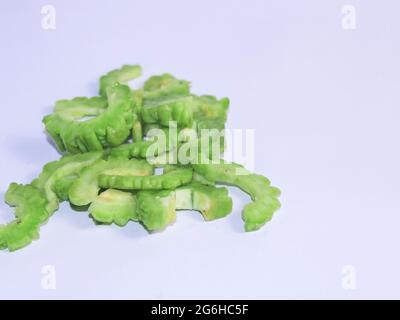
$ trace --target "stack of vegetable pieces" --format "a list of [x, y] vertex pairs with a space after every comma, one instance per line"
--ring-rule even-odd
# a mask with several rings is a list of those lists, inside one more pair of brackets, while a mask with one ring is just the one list
[[[73, 206], [87, 208], [91, 216], [97, 223], [124, 226], [130, 221], [138, 221], [149, 231], [162, 230], [175, 221], [177, 210], [198, 210], [207, 221], [226, 217], [232, 210], [232, 201], [226, 187], [217, 187], [216, 184], [236, 186], [251, 196], [252, 202], [246, 205], [242, 213], [246, 231], [256, 231], [272, 218], [273, 213], [280, 208], [279, 196], [281, 191], [270, 185], [268, 178], [248, 172], [240, 165], [223, 161], [220, 157], [224, 148], [224, 132], [229, 104], [228, 98], [219, 100], [212, 96], [196, 96], [190, 92], [190, 83], [176, 78], [169, 74], [154, 76], [147, 80], [141, 89], [133, 90], [125, 83], [141, 76], [141, 67], [137, 65], [126, 65], [101, 77], [100, 82], [100, 95], [92, 98], [79, 97], [71, 100], [61, 100], [56, 103], [53, 114], [46, 116], [43, 121], [49, 134], [58, 148], [65, 155], [59, 160], [45, 165], [39, 177], [27, 185], [11, 184], [5, 196], [5, 201], [15, 208], [15, 220], [7, 225], [0, 225], [0, 249], [16, 250], [26, 246], [39, 237], [39, 229], [58, 208], [61, 201], [69, 201]], [[200, 133], [205, 129], [211, 129], [223, 134], [218, 137], [218, 153], [203, 152], [203, 146], [209, 147], [210, 141], [202, 138]], [[186, 140], [175, 138], [176, 133], [184, 137], [191, 136], [198, 144], [195, 148], [198, 152], [187, 161], [173, 155], [180, 154], [187, 145]], [[167, 138], [164, 144], [160, 143], [160, 136], [154, 136], [154, 130], [164, 133]], [[156, 168], [162, 168], [162, 174], [156, 174]]]

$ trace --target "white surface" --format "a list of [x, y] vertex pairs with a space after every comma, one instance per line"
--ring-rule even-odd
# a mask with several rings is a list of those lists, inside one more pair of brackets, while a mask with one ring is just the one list
[[[256, 132], [256, 171], [266, 175], [283, 190], [282, 208], [271, 223], [259, 232], [244, 234], [239, 212], [247, 199], [235, 190], [235, 210], [229, 218], [211, 223], [204, 223], [199, 215], [192, 213], [180, 214], [177, 224], [162, 233], [149, 236], [140, 225], [131, 223], [125, 228], [95, 226], [85, 213], [73, 212], [66, 203], [42, 230], [40, 240], [17, 253], [0, 252], [0, 298], [335, 298], [400, 298], [399, 221], [399, 182], [400, 178], [399, 123], [400, 55], [398, 5], [397, 1], [129, 1], [50, 1], [57, 11], [57, 30], [47, 31], [41, 29], [41, 1], [7, 1], [0, 2], [1, 73], [0, 162], [0, 189], [3, 193], [11, 181], [27, 183], [37, 175], [45, 163], [59, 157], [46, 140], [41, 120], [56, 99], [96, 94], [98, 76], [125, 63], [141, 63], [147, 75], [168, 71], [192, 82], [194, 92], [230, 96], [232, 102], [229, 120], [230, 128], [254, 128]], [[345, 31], [341, 26], [341, 7], [346, 4], [355, 5], [357, 15], [357, 29]], [[343, 290], [341, 269], [347, 265], [355, 266], [357, 279], [355, 290]], [[43, 290], [41, 268], [51, 264], [56, 270], [56, 290]], [[0, 222], [9, 221], [12, 216], [9, 208], [2, 204]]]

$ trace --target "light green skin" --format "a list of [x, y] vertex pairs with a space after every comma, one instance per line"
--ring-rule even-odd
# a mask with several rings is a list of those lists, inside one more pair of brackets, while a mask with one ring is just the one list
[[143, 141], [139, 142], [135, 142], [130, 144], [125, 144], [111, 150], [107, 158], [123, 158], [127, 159], [138, 158], [145, 159], [154, 166], [158, 166], [162, 161], [158, 161], [160, 156], [160, 159], [165, 157], [170, 150], [175, 150], [174, 147], [166, 146], [162, 144], [158, 144], [153, 141]]
[[[92, 98], [85, 101], [83, 97], [69, 101], [58, 102], [57, 111], [43, 119], [47, 131], [54, 141], [61, 152], [67, 152], [72, 154], [93, 151], [99, 151], [109, 147], [117, 146], [123, 143], [130, 135], [135, 118], [133, 112], [134, 102], [130, 88], [124, 85], [116, 84], [107, 89], [107, 98], [108, 108], [103, 108], [104, 98]], [[85, 121], [78, 121], [85, 116], [95, 116], [95, 118]]]
[[63, 117], [75, 120], [79, 120], [85, 117], [93, 116], [97, 116], [101, 114], [106, 111], [108, 105], [106, 97], [94, 97], [90, 98], [84, 97], [77, 97], [71, 100], [58, 100], [55, 105], [54, 112], [63, 116]]
[[171, 97], [167, 96], [165, 97], [161, 97], [157, 99], [147, 100], [145, 98], [142, 110], [142, 119], [144, 123], [149, 124], [158, 124], [164, 126], [168, 126], [171, 121], [176, 122], [177, 125], [181, 127], [188, 127], [192, 126], [193, 120], [193, 114], [192, 107], [193, 99], [191, 96], [175, 97]]
[[[218, 145], [218, 140], [214, 138], [210, 139], [208, 137], [199, 139], [195, 132], [195, 137], [187, 141], [183, 140], [175, 141], [171, 144], [167, 145], [167, 147], [160, 147], [164, 144], [151, 143], [153, 144], [146, 146], [147, 150], [144, 150], [143, 155], [146, 154], [146, 158], [148, 162], [157, 167], [168, 165], [174, 165], [178, 164], [183, 166], [201, 162], [203, 158], [210, 161], [213, 160], [219, 160], [223, 151], [223, 146]], [[136, 148], [139, 148], [133, 144], [130, 148], [128, 144], [124, 149]], [[125, 151], [124, 156], [126, 157], [130, 152]], [[119, 151], [122, 157], [122, 151]]]
[[142, 75], [142, 70], [141, 66], [137, 65], [123, 65], [120, 69], [116, 69], [111, 71], [104, 75], [100, 79], [100, 88], [99, 93], [104, 96], [107, 92], [107, 88], [111, 87], [116, 83], [124, 84], [131, 80], [138, 78]]
[[143, 90], [132, 90], [133, 106], [133, 116], [132, 133], [132, 137], [134, 142], [138, 142], [142, 141], [143, 137], [142, 117], [141, 115], [142, 111], [143, 99]]
[[34, 240], [38, 239], [40, 226], [46, 222], [50, 216], [47, 209], [46, 210], [47, 200], [41, 191], [31, 185], [19, 185], [14, 183], [9, 186], [9, 188], [5, 196], [5, 201], [11, 206], [15, 207], [15, 213], [16, 219], [7, 225], [0, 225], [0, 249], [8, 249], [10, 251], [14, 251], [22, 248], [28, 245]]
[[143, 101], [143, 106], [141, 111], [141, 115], [143, 123], [149, 125], [155, 125], [168, 126], [170, 121], [175, 121], [179, 127], [190, 127], [193, 122], [193, 99], [190, 95], [190, 83], [186, 81], [177, 79], [169, 74], [162, 74], [162, 75], [150, 77], [144, 84]]
[[111, 149], [109, 153], [109, 158], [126, 158], [124, 159], [140, 158], [144, 159], [146, 158], [148, 149], [154, 144], [154, 141], [148, 141], [142, 140], [144, 141], [135, 142], [128, 144], [124, 144], [117, 147]]
[[[108, 73], [100, 78], [100, 95], [104, 97], [107, 93], [108, 88], [113, 86], [114, 84], [119, 83], [125, 84], [129, 81], [138, 78], [142, 75], [142, 67], [138, 65], [124, 65], [119, 69], [113, 70]], [[142, 131], [142, 127], [140, 115], [140, 111], [142, 104], [142, 94], [141, 90], [132, 91], [133, 108], [132, 109], [132, 136], [134, 141], [138, 141], [142, 140], [143, 136]]]
[[207, 222], [225, 217], [232, 212], [232, 199], [229, 197], [227, 188], [218, 188], [208, 185], [204, 185], [198, 182], [194, 182], [186, 186], [181, 187], [176, 190], [176, 210], [192, 210], [199, 211]]
[[[171, 128], [161, 127], [157, 125], [145, 133], [148, 140], [140, 142], [122, 145], [111, 150], [110, 157], [121, 157], [130, 158], [134, 157], [145, 158], [154, 166], [163, 166], [167, 164], [177, 164], [179, 155], [179, 163], [183, 165], [191, 164], [197, 160], [200, 154], [205, 154], [208, 159], [219, 159], [224, 150], [223, 135], [219, 145], [218, 137], [205, 136], [200, 138], [195, 129], [191, 128], [169, 129]], [[181, 162], [184, 158], [185, 163]], [[165, 134], [160, 136], [161, 132]]]
[[54, 182], [53, 188], [52, 189], [60, 201], [68, 201], [69, 199], [69, 190], [72, 185], [76, 179], [80, 178], [78, 174], [72, 174], [67, 176], [66, 176]]
[[177, 139], [173, 139], [169, 129], [164, 128], [160, 129], [158, 127], [155, 135], [151, 136], [147, 136], [147, 140], [140, 141], [122, 145], [111, 149], [108, 154], [108, 158], [124, 158], [128, 159], [135, 158], [140, 158], [147, 159], [150, 163], [152, 158], [164, 155], [165, 153], [175, 149], [181, 141], [176, 141]]
[[[199, 137], [201, 135], [202, 130], [217, 130], [221, 132], [225, 130], [225, 126], [229, 109], [230, 102], [228, 98], [223, 98], [219, 100], [214, 96], [205, 95], [201, 96], [197, 96], [193, 95], [193, 109], [194, 117], [193, 128], [197, 130]], [[222, 134], [219, 143], [220, 152], [223, 153], [225, 148], [225, 138]], [[212, 158], [212, 151], [210, 149], [209, 157]]]
[[139, 191], [137, 195], [138, 212], [137, 210], [139, 220], [145, 227], [149, 231], [160, 231], [165, 229], [169, 225], [176, 221], [176, 196], [174, 191], [162, 190], [152, 190], [150, 191]]
[[242, 214], [242, 217], [245, 223], [245, 231], [255, 231], [259, 229], [272, 219], [273, 214], [279, 209], [281, 205], [278, 199], [280, 194], [280, 190], [270, 185], [270, 181], [263, 176], [249, 173], [242, 166], [235, 164], [229, 164], [222, 162], [218, 164], [197, 164], [193, 165], [194, 170], [210, 181], [232, 185], [241, 189], [250, 195], [253, 201], [244, 207]]
[[[224, 130], [229, 108], [230, 102], [228, 98], [224, 98], [219, 100], [214, 96], [204, 95], [202, 96], [190, 95], [190, 99], [186, 93], [182, 95], [168, 95], [162, 96], [157, 99], [149, 99], [147, 103], [151, 106], [152, 105], [162, 104], [164, 101], [168, 102], [168, 99], [174, 101], [180, 98], [189, 102], [185, 106], [192, 109], [191, 111], [193, 118], [193, 122], [191, 128], [197, 130], [198, 133], [203, 129], [211, 129]], [[164, 127], [154, 119], [158, 116], [152, 117], [150, 114], [148, 122], [144, 126], [143, 133], [145, 134], [150, 130], [154, 128], [160, 129]]]
[[190, 82], [183, 80], [179, 80], [170, 74], [167, 73], [163, 74], [150, 77], [145, 83], [143, 88], [144, 92], [144, 99], [148, 101], [151, 100], [156, 100], [162, 97], [183, 96], [188, 96], [190, 93]]
[[[121, 158], [111, 158], [107, 160], [99, 160], [89, 167], [85, 168], [81, 173], [80, 177], [72, 185], [69, 191], [69, 198], [72, 204], [79, 206], [84, 206], [89, 204], [96, 199], [100, 191], [99, 178], [102, 174], [107, 174], [125, 177], [130, 176], [139, 177], [152, 175], [154, 171], [154, 168], [144, 160], [133, 159], [129, 160]], [[105, 188], [109, 190], [109, 187]], [[113, 189], [119, 189], [118, 187]]]
[[210, 186], [205, 186], [198, 183], [192, 183], [192, 184], [179, 188], [175, 191], [162, 190], [142, 191], [138, 192], [137, 197], [137, 206], [138, 218], [148, 231], [159, 231], [164, 230], [167, 226], [172, 224], [176, 219], [176, 210], [193, 210], [201, 212], [205, 220], [210, 221], [224, 217], [232, 211], [232, 201], [226, 188], [217, 188]]
[[196, 172], [193, 172], [193, 180], [194, 182], [198, 182], [204, 185], [213, 186], [215, 186], [215, 182], [207, 180], [205, 177]]
[[[90, 98], [82, 97], [78, 97], [71, 100], [58, 100], [55, 105], [53, 114], [45, 117], [42, 121], [46, 124], [46, 129], [56, 144], [57, 148], [62, 152], [66, 151], [66, 143], [62, 140], [61, 133], [61, 127], [67, 127], [68, 123], [73, 122], [77, 122], [86, 117], [96, 117], [105, 112], [107, 108], [107, 99], [104, 97], [94, 97]], [[83, 145], [81, 141], [75, 143], [81, 145]], [[86, 150], [86, 147], [82, 149]]]
[[[142, 70], [141, 66], [137, 65], [124, 65], [119, 69], [113, 70], [108, 73], [100, 78], [100, 95], [105, 96], [107, 93], [108, 88], [118, 83], [125, 84], [129, 81], [138, 78], [142, 75]], [[141, 90], [137, 90], [132, 92], [133, 103], [132, 114], [132, 136], [135, 141], [139, 141], [143, 139], [141, 120], [140, 113], [142, 102], [142, 94]]]
[[46, 198], [48, 203], [47, 202], [46, 209], [51, 216], [59, 207], [59, 200], [67, 200], [68, 190], [84, 168], [92, 165], [93, 163], [102, 158], [103, 154], [102, 152], [92, 152], [88, 153], [75, 155], [65, 156], [59, 160], [45, 165], [39, 177], [32, 182], [32, 185], [42, 191]]
[[167, 189], [171, 190], [188, 183], [192, 181], [193, 170], [190, 168], [182, 168], [160, 175], [142, 176], [136, 175], [117, 175], [109, 173], [104, 173], [99, 176], [98, 182], [100, 187], [106, 189], [110, 188], [124, 190], [156, 190]]
[[[210, 128], [205, 124], [201, 126], [201, 122], [205, 122], [213, 120], [218, 120], [223, 127], [227, 119], [229, 108], [230, 102], [228, 98], [223, 98], [219, 101], [215, 96], [205, 95], [200, 96], [192, 95], [193, 99], [193, 105], [192, 105], [194, 116], [201, 127], [206, 128]], [[210, 127], [215, 129], [215, 126]]]
[[144, 124], [143, 127], [143, 135], [146, 136], [147, 136], [150, 131], [155, 129], [159, 129], [160, 130], [165, 129], [165, 127], [158, 124]]
[[94, 219], [98, 222], [108, 224], [114, 223], [121, 227], [126, 225], [130, 220], [134, 221], [138, 221], [137, 212], [137, 204], [136, 197], [131, 193], [112, 189], [108, 189], [96, 197], [96, 198], [92, 203], [89, 208], [89, 212]]

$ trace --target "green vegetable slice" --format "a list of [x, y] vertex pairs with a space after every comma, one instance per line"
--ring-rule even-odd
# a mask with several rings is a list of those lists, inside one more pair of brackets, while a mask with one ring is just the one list
[[[74, 108], [74, 99], [70, 102], [62, 102], [63, 105], [71, 105], [68, 107], [58, 107], [56, 112], [47, 116], [43, 119], [47, 131], [54, 141], [61, 152], [80, 153], [91, 151], [98, 151], [108, 147], [117, 146], [121, 144], [127, 139], [131, 132], [134, 120], [133, 105], [134, 102], [130, 88], [124, 85], [116, 84], [107, 89], [108, 108], [89, 108], [89, 102], [85, 108], [81, 106], [83, 100], [81, 98]], [[85, 121], [80, 121], [76, 119], [84, 115], [97, 115], [96, 117]], [[82, 111], [95, 110], [102, 110], [94, 113], [84, 112]], [[95, 101], [102, 101], [100, 97]], [[95, 100], [88, 99], [87, 102]]]
[[151, 190], [170, 189], [174, 189], [180, 186], [188, 183], [192, 181], [193, 170], [190, 168], [179, 168], [179, 169], [160, 175], [143, 176], [135, 175], [124, 175], [122, 174], [116, 175], [109, 172], [100, 175], [98, 181], [101, 188], [109, 188], [125, 190]]
[[55, 181], [52, 189], [60, 201], [68, 201], [69, 197], [69, 190], [76, 179], [80, 178], [78, 174], [72, 174], [61, 178]]
[[84, 117], [97, 116], [106, 111], [107, 107], [107, 99], [103, 97], [94, 97], [90, 98], [84, 97], [77, 97], [71, 100], [58, 100], [55, 105], [54, 112], [59, 114], [66, 118], [77, 120], [84, 118]]
[[[106, 174], [125, 177], [134, 176], [134, 177], [147, 176], [152, 174], [154, 169], [151, 165], [144, 160], [133, 159], [129, 160], [121, 158], [111, 158], [107, 160], [99, 160], [89, 167], [85, 168], [81, 173], [80, 177], [72, 185], [69, 192], [69, 199], [74, 205], [81, 206], [87, 205], [94, 201], [98, 195], [101, 187], [98, 182], [99, 178], [102, 174]], [[106, 187], [106, 189], [112, 188], [114, 187]], [[120, 189], [116, 187], [115, 189]]]
[[271, 186], [269, 180], [263, 176], [250, 173], [241, 166], [237, 164], [229, 164], [222, 161], [218, 164], [193, 164], [194, 170], [203, 176], [208, 180], [232, 185], [238, 187], [251, 196], [253, 202], [246, 205], [242, 213], [242, 217], [245, 223], [245, 231], [255, 231], [259, 229], [269, 221], [271, 220], [273, 215], [281, 206], [278, 198], [280, 194], [279, 189]]
[[103, 156], [103, 152], [92, 152], [83, 154], [65, 156], [59, 160], [45, 165], [39, 177], [32, 182], [32, 185], [42, 191], [48, 202], [46, 206], [49, 214], [51, 214], [59, 208], [59, 200], [67, 200], [68, 191], [76, 177], [78, 177], [82, 169], [91, 165]]
[[138, 213], [139, 221], [150, 231], [161, 231], [176, 220], [176, 196], [174, 191], [164, 190], [149, 190], [147, 191], [141, 191], [137, 193]]
[[207, 95], [197, 96], [193, 95], [193, 105], [194, 117], [199, 121], [214, 119], [217, 119], [224, 123], [226, 122], [229, 109], [230, 102], [228, 98], [223, 98], [219, 100], [214, 96]]
[[114, 148], [110, 149], [109, 152], [108, 157], [111, 158], [123, 158], [127, 159], [136, 158], [146, 158], [147, 152], [149, 148], [154, 142], [155, 141], [150, 141], [142, 140], [144, 141], [135, 142], [128, 144], [124, 144]]
[[[124, 84], [131, 80], [135, 79], [141, 76], [142, 72], [141, 66], [137, 65], [124, 65], [119, 69], [113, 70], [108, 73], [100, 78], [100, 95], [105, 96], [107, 93], [108, 88], [118, 83]], [[142, 103], [142, 90], [136, 90], [132, 92], [133, 99], [132, 122], [132, 134], [134, 141], [140, 141], [142, 138], [142, 129], [140, 112]]]
[[144, 123], [149, 124], [159, 124], [163, 126], [168, 126], [172, 122], [176, 122], [177, 125], [181, 127], [188, 127], [192, 126], [193, 122], [193, 110], [192, 106], [193, 102], [193, 98], [190, 96], [180, 96], [176, 97], [162, 96], [156, 99], [145, 99], [143, 103], [142, 112], [142, 119]]
[[133, 92], [132, 90], [133, 104], [133, 116], [132, 133], [132, 137], [134, 142], [138, 142], [142, 141], [143, 137], [142, 117], [141, 114], [142, 107], [143, 101], [143, 90], [134, 90]]
[[[225, 148], [225, 138], [224, 133], [230, 102], [228, 98], [223, 98], [219, 100], [216, 97], [207, 95], [201, 96], [193, 96], [194, 102], [193, 106], [194, 114], [194, 121], [193, 126], [197, 131], [200, 138], [203, 135], [205, 130], [207, 130], [211, 133], [216, 133], [219, 134], [215, 136], [216, 143], [219, 143], [220, 152], [223, 153]], [[209, 148], [210, 158], [212, 153], [212, 152]], [[207, 143], [210, 145], [211, 141]], [[213, 132], [209, 131], [212, 130]]]
[[117, 83], [125, 84], [129, 81], [140, 77], [142, 73], [142, 68], [138, 65], [123, 65], [120, 69], [116, 69], [111, 71], [104, 75], [100, 79], [100, 94], [104, 96], [107, 92], [107, 89]]
[[192, 210], [199, 211], [203, 216], [206, 221], [209, 221], [225, 217], [232, 211], [232, 200], [229, 195], [226, 187], [217, 188], [209, 185], [204, 185], [198, 182], [194, 182], [186, 186], [181, 187], [176, 190], [176, 210]]
[[193, 180], [194, 182], [198, 182], [204, 185], [213, 186], [215, 186], [215, 182], [207, 180], [205, 177], [200, 174], [196, 172], [193, 172]]
[[11, 251], [15, 251], [28, 245], [34, 240], [39, 238], [39, 227], [46, 222], [49, 217], [48, 209], [46, 209], [47, 201], [43, 194], [36, 188], [30, 185], [19, 185], [15, 183], [12, 183], [5, 195], [5, 201], [11, 206], [15, 207], [15, 213], [16, 219], [7, 225], [0, 225], [0, 249], [4, 249], [8, 248]]
[[147, 136], [147, 140], [140, 141], [122, 145], [111, 149], [108, 155], [111, 158], [115, 157], [128, 158], [145, 158], [149, 160], [154, 157], [159, 156], [167, 152], [175, 149], [181, 141], [177, 141], [178, 139], [171, 134], [171, 130], [166, 128], [161, 129], [157, 128], [156, 135], [150, 135], [151, 131]]
[[176, 122], [178, 126], [183, 127], [191, 126], [193, 122], [193, 111], [192, 109], [193, 99], [190, 93], [190, 82], [183, 80], [179, 80], [169, 74], [161, 74], [163, 75], [154, 76], [148, 79], [144, 84], [143, 101], [143, 105], [141, 114], [143, 123], [150, 125], [156, 125], [168, 126], [170, 121]]
[[98, 222], [109, 224], [114, 223], [120, 226], [124, 226], [131, 220], [136, 221], [138, 220], [137, 213], [137, 204], [136, 197], [131, 193], [112, 189], [108, 189], [96, 197], [96, 198], [89, 207], [89, 211], [93, 218]]
[[148, 101], [154, 99], [159, 99], [160, 97], [173, 96], [188, 96], [190, 93], [190, 82], [183, 80], [179, 80], [170, 74], [166, 73], [165, 74], [153, 76], [146, 81], [144, 85], [144, 98]]

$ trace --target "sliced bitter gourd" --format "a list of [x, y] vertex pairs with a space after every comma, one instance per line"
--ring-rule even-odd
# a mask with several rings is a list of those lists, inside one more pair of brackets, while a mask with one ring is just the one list
[[41, 191], [31, 185], [19, 185], [14, 183], [9, 186], [9, 188], [5, 196], [5, 201], [11, 206], [15, 207], [15, 213], [16, 219], [7, 225], [0, 225], [0, 249], [4, 249], [8, 248], [10, 251], [14, 251], [24, 247], [39, 238], [39, 232], [40, 226], [48, 220], [49, 216], [48, 210], [46, 209], [47, 201]]
[[84, 97], [77, 97], [71, 100], [58, 100], [55, 105], [54, 112], [61, 115], [66, 118], [69, 118], [75, 120], [79, 120], [85, 117], [97, 116], [106, 111], [107, 107], [107, 99], [104, 97], [94, 97], [90, 98]]
[[199, 211], [203, 216], [205, 220], [209, 221], [225, 217], [232, 211], [232, 200], [229, 195], [227, 188], [223, 187], [218, 188], [213, 186], [206, 185], [196, 182], [194, 182], [186, 186], [181, 187], [176, 190], [176, 210], [192, 210]]
[[[193, 107], [194, 117], [193, 126], [197, 131], [199, 136], [203, 136], [206, 129], [209, 133], [215, 135], [212, 139], [213, 143], [219, 143], [220, 152], [222, 153], [225, 148], [225, 140], [224, 131], [227, 118], [230, 102], [228, 98], [223, 98], [219, 100], [213, 96], [204, 95], [202, 96], [193, 96]], [[211, 151], [207, 153], [209, 153], [211, 158]]]
[[138, 65], [124, 65], [119, 69], [113, 70], [104, 75], [100, 79], [100, 94], [105, 95], [108, 88], [112, 86], [116, 83], [124, 84], [131, 80], [135, 79], [140, 77], [142, 73], [142, 68]]
[[190, 96], [185, 96], [171, 97], [167, 96], [154, 99], [145, 99], [143, 103], [142, 112], [142, 119], [144, 123], [149, 124], [158, 124], [164, 126], [169, 126], [170, 122], [174, 122], [181, 127], [188, 127], [192, 126], [193, 122], [193, 110], [192, 106], [193, 102], [193, 98]]
[[179, 141], [177, 136], [173, 137], [172, 130], [165, 128], [161, 129], [156, 129], [149, 133], [146, 140], [124, 144], [109, 150], [108, 156], [111, 158], [119, 157], [124, 158], [144, 158], [148, 160], [155, 157], [159, 156], [167, 152], [175, 149], [181, 141]]
[[250, 173], [241, 166], [233, 163], [225, 163], [221, 160], [220, 164], [193, 164], [194, 170], [203, 176], [208, 180], [232, 185], [241, 189], [250, 195], [253, 201], [245, 206], [242, 213], [242, 217], [245, 223], [245, 231], [254, 231], [259, 229], [266, 223], [271, 220], [274, 213], [276, 211], [281, 207], [278, 198], [280, 194], [280, 190], [270, 185], [270, 181], [263, 176]]
[[144, 84], [143, 99], [143, 106], [141, 112], [143, 122], [148, 125], [157, 125], [168, 126], [170, 121], [176, 122], [178, 126], [183, 127], [191, 126], [193, 121], [193, 110], [192, 106], [193, 102], [193, 98], [190, 94], [190, 82], [183, 80], [179, 80], [169, 74], [162, 74], [162, 75], [150, 77]]
[[186, 96], [190, 94], [190, 82], [183, 80], [179, 80], [170, 74], [166, 73], [165, 74], [153, 76], [146, 81], [144, 85], [144, 99], [146, 100], [157, 99], [161, 97], [172, 96]]
[[[47, 116], [43, 119], [46, 129], [57, 145], [61, 152], [79, 153], [102, 150], [103, 148], [117, 146], [121, 144], [127, 139], [131, 132], [134, 120], [133, 105], [134, 102], [130, 88], [124, 85], [116, 84], [107, 89], [107, 96], [108, 108], [97, 108], [101, 110], [96, 117], [85, 121], [79, 121], [78, 115], [84, 115], [81, 110], [86, 109], [83, 107], [76, 107], [79, 111], [74, 111], [72, 116], [70, 112], [60, 112], [60, 109], [69, 109], [58, 107], [59, 111]], [[62, 104], [68, 104], [66, 101]], [[74, 100], [71, 100], [72, 105]], [[73, 109], [75, 107], [68, 107]]]
[[164, 190], [139, 191], [137, 195], [138, 215], [139, 221], [150, 231], [161, 231], [176, 220], [176, 195], [174, 191]]
[[[142, 68], [138, 65], [124, 65], [119, 69], [113, 70], [108, 73], [100, 78], [100, 95], [105, 96], [107, 93], [107, 89], [117, 83], [125, 84], [129, 81], [134, 79], [140, 77], [142, 73]], [[132, 90], [133, 103], [132, 116], [133, 116], [132, 125], [132, 136], [135, 141], [140, 141], [142, 138], [142, 129], [140, 112], [142, 103], [142, 90]]]
[[192, 181], [193, 170], [190, 168], [179, 168], [179, 169], [160, 175], [145, 176], [121, 174], [114, 174], [111, 172], [104, 172], [99, 177], [98, 181], [101, 188], [111, 188], [125, 190], [150, 190], [173, 189]]
[[42, 191], [48, 202], [46, 207], [50, 215], [59, 208], [59, 200], [67, 200], [67, 194], [70, 187], [83, 168], [91, 165], [103, 156], [103, 152], [92, 152], [83, 154], [65, 156], [59, 160], [45, 165], [39, 177], [32, 182], [32, 185]]
[[[111, 158], [107, 160], [99, 160], [91, 166], [84, 169], [81, 173], [80, 177], [72, 185], [69, 192], [69, 199], [74, 205], [81, 206], [87, 205], [94, 201], [98, 195], [100, 190], [99, 180], [99, 176], [104, 175], [110, 175], [121, 176], [125, 178], [130, 176], [139, 177], [152, 175], [154, 170], [153, 167], [144, 160], [133, 159], [129, 160], [121, 158]], [[113, 188], [111, 187], [106, 187], [106, 189]]]
[[137, 204], [136, 197], [132, 193], [111, 189], [110, 189], [103, 192], [99, 195], [96, 198], [89, 207], [89, 211], [92, 216], [97, 222], [109, 224], [114, 223], [120, 226], [125, 226], [130, 220], [134, 221], [138, 221], [137, 212]]
[[55, 181], [52, 189], [57, 196], [60, 201], [68, 201], [69, 197], [68, 195], [70, 187], [71, 187], [75, 180], [79, 179], [79, 174], [73, 174], [60, 178], [59, 180]]
[[143, 140], [144, 141], [140, 141], [127, 144], [124, 144], [114, 148], [110, 149], [108, 155], [109, 158], [123, 158], [127, 159], [136, 158], [146, 158], [147, 152], [150, 146], [154, 143], [153, 141], [149, 141]]
[[220, 100], [213, 96], [204, 95], [202, 96], [197, 96], [193, 95], [193, 112], [196, 124], [198, 127], [198, 129], [223, 129], [228, 116], [229, 106], [230, 103], [228, 98], [223, 98]]

